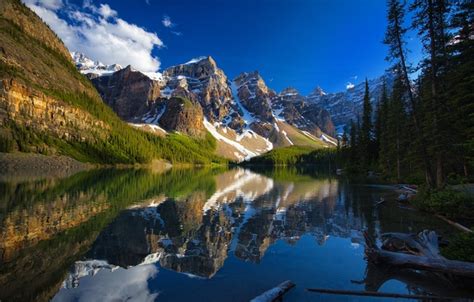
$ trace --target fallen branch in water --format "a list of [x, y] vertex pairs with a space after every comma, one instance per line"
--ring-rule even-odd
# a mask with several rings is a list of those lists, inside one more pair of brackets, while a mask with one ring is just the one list
[[366, 232], [363, 233], [366, 241], [366, 247], [365, 251], [366, 257], [369, 261], [375, 264], [380, 264], [389, 265], [400, 268], [405, 268], [443, 273], [455, 276], [461, 276], [474, 278], [474, 263], [446, 259], [440, 254], [438, 242], [438, 237], [434, 231], [429, 231], [425, 230], [417, 235], [397, 233], [382, 234], [383, 242], [382, 248], [379, 248]]
[[401, 294], [395, 293], [389, 293], [369, 291], [342, 290], [333, 289], [311, 288], [307, 288], [306, 290], [311, 292], [315, 292], [329, 294], [345, 295], [366, 296], [386, 298], [392, 298], [415, 299], [420, 299], [443, 300], [447, 300], [458, 299], [458, 297], [446, 297], [442, 296], [422, 295]]
[[460, 230], [461, 230], [465, 232], [471, 233], [474, 231], [456, 222], [452, 221], [445, 217], [441, 215], [437, 214], [436, 217], [437, 217], [448, 223], [452, 225]]
[[267, 291], [251, 300], [251, 302], [272, 302], [277, 301], [283, 297], [283, 295], [293, 288], [295, 285], [292, 281], [288, 280], [278, 285], [278, 286]]

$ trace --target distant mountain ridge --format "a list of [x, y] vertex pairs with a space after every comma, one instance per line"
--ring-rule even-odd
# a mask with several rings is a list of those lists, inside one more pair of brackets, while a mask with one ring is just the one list
[[331, 138], [335, 132], [329, 113], [315, 104], [308, 103], [296, 90], [291, 97], [286, 91], [278, 94], [267, 86], [258, 72], [242, 73], [233, 80], [229, 80], [223, 70], [219, 68], [212, 57], [199, 57], [182, 64], [167, 68], [158, 78], [135, 70], [130, 66], [111, 72], [97, 72], [97, 68], [84, 68], [84, 62], [95, 62], [91, 60], [85, 60], [86, 56], [73, 53], [78, 69], [89, 77], [105, 101], [121, 118], [137, 127], [162, 135], [170, 131], [177, 131], [194, 136], [204, 135], [204, 128], [217, 139], [217, 151], [219, 155], [239, 161], [264, 153], [276, 147], [295, 145], [311, 146], [317, 148], [334, 146], [337, 142]]
[[[343, 127], [349, 124], [351, 120], [356, 121], [362, 112], [363, 99], [365, 91], [365, 82], [360, 83], [352, 86], [345, 91], [334, 93], [326, 93], [319, 87], [314, 90], [311, 94], [306, 97], [307, 101], [313, 103], [329, 112], [333, 122], [336, 125], [338, 134], [341, 134]], [[385, 83], [387, 91], [391, 91], [395, 77], [392, 72], [386, 72], [383, 76], [368, 80], [370, 98], [373, 105], [377, 104], [380, 99], [382, 92], [384, 83]]]

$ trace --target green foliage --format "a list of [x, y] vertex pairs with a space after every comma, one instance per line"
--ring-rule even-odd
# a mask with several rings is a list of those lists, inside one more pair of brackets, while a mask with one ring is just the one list
[[463, 261], [474, 262], [474, 233], [462, 233], [455, 236], [454, 238], [450, 239], [449, 243], [447, 247], [442, 247], [441, 252], [443, 256], [449, 259]]
[[8, 130], [12, 133], [13, 138], [10, 143], [18, 146], [18, 150], [22, 152], [32, 152], [44, 154], [58, 153], [64, 155], [70, 156], [82, 162], [120, 164], [147, 163], [154, 159], [164, 159], [174, 163], [189, 163], [202, 165], [217, 164], [226, 164], [226, 160], [219, 157], [214, 154], [216, 144], [214, 138], [208, 133], [204, 139], [193, 138], [178, 134], [172, 134], [163, 138], [133, 128], [119, 121], [106, 137], [96, 136], [94, 141], [67, 141], [37, 130], [31, 127], [10, 123]]
[[251, 164], [262, 165], [285, 166], [292, 165], [296, 165], [300, 160], [303, 155], [306, 155], [313, 151], [314, 149], [308, 147], [296, 146], [290, 146], [292, 147], [287, 147], [275, 149], [269, 152], [258, 157], [252, 158], [250, 161]]
[[443, 190], [429, 190], [423, 187], [416, 195], [414, 203], [417, 207], [427, 211], [443, 215], [454, 219], [465, 218], [472, 219], [474, 216], [474, 198], [466, 193], [449, 189]]
[[243, 165], [258, 166], [304, 166], [308, 165], [313, 166], [322, 166], [326, 167], [328, 165], [335, 168], [336, 155], [337, 151], [334, 149], [314, 149], [309, 147], [293, 146], [275, 149], [263, 155], [253, 158], [248, 162], [244, 162]]

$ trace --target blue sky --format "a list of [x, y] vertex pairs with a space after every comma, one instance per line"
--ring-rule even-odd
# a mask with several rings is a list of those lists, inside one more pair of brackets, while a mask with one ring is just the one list
[[[334, 92], [344, 90], [348, 82], [359, 83], [366, 77], [372, 78], [381, 75], [389, 64], [385, 62], [386, 48], [382, 43], [386, 25], [386, 3], [382, 0], [204, 0], [197, 1], [169, 0], [100, 1], [64, 0], [23, 0], [28, 4], [50, 10], [70, 25], [79, 22], [71, 17], [71, 11], [88, 11], [90, 15], [105, 16], [96, 18], [99, 25], [104, 18], [109, 25], [104, 27], [101, 32], [109, 30], [123, 38], [116, 25], [121, 21], [145, 31], [136, 34], [136, 38], [146, 51], [139, 56], [134, 44], [130, 46], [129, 53], [111, 50], [97, 50], [97, 40], [88, 48], [83, 49], [91, 58], [111, 62], [114, 58], [121, 64], [129, 58], [132, 65], [154, 69], [159, 65], [160, 70], [189, 60], [194, 57], [210, 54], [231, 79], [241, 72], [259, 70], [268, 86], [278, 91], [291, 85], [305, 95], [318, 85], [328, 92]], [[77, 39], [68, 39], [69, 31], [53, 24], [52, 28], [63, 33], [58, 33], [69, 47], [82, 48], [84, 43], [79, 43]], [[409, 36], [410, 59], [415, 62], [420, 56], [420, 47], [413, 34]], [[40, 14], [48, 23], [55, 22], [54, 18]], [[81, 37], [83, 25], [74, 33]], [[138, 61], [146, 57], [148, 51], [148, 60]]]

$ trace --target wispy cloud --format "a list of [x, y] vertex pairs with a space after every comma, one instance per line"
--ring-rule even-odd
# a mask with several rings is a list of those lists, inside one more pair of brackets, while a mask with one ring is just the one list
[[346, 84], [346, 89], [351, 89], [355, 87], [355, 85], [353, 83], [349, 82]]
[[128, 22], [118, 17], [118, 13], [107, 4], [94, 5], [90, 0], [85, 0], [82, 7], [67, 5], [61, 0], [23, 0], [25, 4], [38, 14], [59, 36], [70, 50], [82, 52], [93, 59], [98, 60], [106, 64], [132, 65], [136, 69], [146, 72], [153, 72], [158, 70], [160, 66], [160, 60], [151, 53], [155, 47], [164, 47], [163, 43], [156, 33], [150, 32], [139, 26]]
[[172, 19], [169, 16], [165, 15], [164, 15], [162, 21], [163, 26], [167, 27], [168, 28], [172, 28], [176, 25], [170, 20]]

